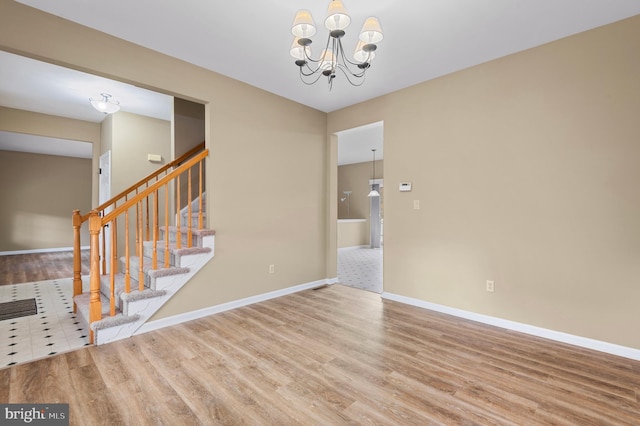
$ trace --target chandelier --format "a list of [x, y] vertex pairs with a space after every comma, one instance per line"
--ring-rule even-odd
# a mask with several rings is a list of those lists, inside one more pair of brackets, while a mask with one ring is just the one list
[[327, 77], [330, 90], [338, 69], [345, 75], [351, 85], [360, 86], [364, 81], [365, 73], [369, 69], [379, 42], [384, 38], [378, 18], [368, 17], [364, 22], [353, 57], [354, 61], [348, 59], [342, 44], [342, 38], [351, 20], [341, 0], [331, 0], [328, 9], [328, 15], [324, 22], [325, 26], [329, 31], [326, 45], [320, 57], [314, 60], [311, 56], [311, 38], [316, 32], [315, 24], [310, 12], [306, 10], [297, 11], [291, 31], [295, 38], [290, 50], [290, 55], [296, 59], [295, 64], [299, 67], [301, 80], [308, 85], [314, 84], [323, 76]]

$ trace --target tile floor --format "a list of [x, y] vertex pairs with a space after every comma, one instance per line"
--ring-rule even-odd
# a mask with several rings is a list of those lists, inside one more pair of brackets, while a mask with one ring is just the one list
[[378, 293], [383, 292], [383, 266], [382, 268], [383, 249], [372, 249], [368, 247], [347, 247], [338, 249], [338, 279], [340, 283], [348, 286]]
[[88, 334], [87, 330], [73, 312], [72, 293], [72, 278], [16, 284], [0, 286], [0, 303], [24, 299], [35, 298], [38, 312], [34, 315], [0, 321], [0, 369], [14, 365], [77, 349], [88, 344]]

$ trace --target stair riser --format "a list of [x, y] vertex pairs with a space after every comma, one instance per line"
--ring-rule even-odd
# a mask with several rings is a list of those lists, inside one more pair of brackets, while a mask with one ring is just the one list
[[[165, 249], [157, 249], [157, 256], [158, 268], [164, 268], [165, 254]], [[145, 257], [152, 259], [153, 253], [153, 246], [145, 246], [143, 252]], [[176, 261], [176, 257], [170, 250], [169, 256], [169, 260], [170, 266], [178, 266]]]
[[[197, 247], [202, 247], [202, 240], [200, 236], [192, 234], [192, 246]], [[187, 247], [188, 235], [186, 232], [181, 232], [181, 237], [182, 247]], [[174, 244], [177, 240], [176, 235], [178, 234], [174, 231], [172, 229], [169, 233], [169, 242]], [[161, 229], [161, 238], [163, 241], [165, 237], [164, 235], [165, 231]]]
[[[131, 258], [129, 264], [129, 271], [131, 279], [131, 287], [137, 289], [139, 280], [139, 270], [140, 264], [138, 258]], [[144, 275], [144, 285], [149, 288], [150, 279], [145, 270]], [[124, 274], [125, 270], [123, 264], [121, 270]], [[121, 263], [125, 263], [122, 260]]]
[[[199, 225], [199, 218], [197, 213], [192, 213], [191, 224], [192, 228], [197, 228]], [[181, 226], [186, 226], [188, 222], [188, 219], [186, 214], [181, 215]], [[203, 213], [203, 226], [206, 221], [206, 213]]]

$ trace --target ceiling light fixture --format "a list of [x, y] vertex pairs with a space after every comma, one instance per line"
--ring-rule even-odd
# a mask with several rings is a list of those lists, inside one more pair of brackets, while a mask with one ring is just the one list
[[101, 93], [102, 99], [94, 99], [90, 98], [90, 103], [96, 110], [105, 114], [112, 114], [120, 110], [119, 102], [111, 99], [112, 95], [107, 93]]
[[371, 189], [370, 194], [369, 192], [368, 197], [379, 197], [380, 193], [375, 189], [376, 184], [375, 183], [375, 153], [376, 149], [372, 149], [373, 155], [373, 173]]
[[316, 32], [315, 24], [310, 12], [306, 10], [297, 11], [291, 31], [295, 38], [290, 50], [290, 55], [296, 59], [295, 64], [299, 67], [301, 80], [308, 85], [315, 84], [323, 75], [328, 78], [329, 88], [331, 89], [337, 70], [342, 71], [351, 85], [360, 86], [364, 81], [365, 73], [369, 69], [379, 42], [384, 38], [378, 18], [368, 17], [363, 25], [354, 54], [355, 63], [348, 59], [345, 55], [341, 39], [345, 34], [345, 28], [350, 24], [351, 20], [341, 0], [331, 0], [328, 9], [328, 16], [324, 22], [329, 34], [325, 48], [320, 58], [316, 60], [311, 58], [311, 38]]

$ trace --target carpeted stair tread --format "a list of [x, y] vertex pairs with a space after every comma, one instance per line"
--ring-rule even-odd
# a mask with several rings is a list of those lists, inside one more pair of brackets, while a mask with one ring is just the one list
[[[203, 229], [191, 228], [192, 235], [205, 236], [210, 236], [216, 234], [216, 230], [207, 229]], [[174, 226], [170, 226], [167, 228], [164, 225], [158, 228], [163, 232], [166, 228], [171, 232], [177, 232], [178, 227]], [[188, 231], [188, 227], [184, 226], [180, 226], [180, 232], [185, 235]]]
[[[169, 249], [171, 253], [181, 256], [196, 254], [208, 253], [211, 252], [211, 248], [205, 247], [199, 247], [195, 246], [191, 247], [186, 247], [185, 248], [183, 244], [178, 250], [176, 242], [169, 242]], [[156, 242], [156, 248], [158, 252], [158, 262], [161, 258], [159, 254], [161, 250], [164, 255], [165, 242], [164, 240]], [[153, 245], [153, 241], [147, 241], [142, 244], [148, 249], [152, 249]]]
[[[151, 268], [153, 259], [145, 257], [143, 259], [144, 283], [145, 287], [152, 289], [156, 289], [156, 279], [167, 276], [171, 276], [189, 273], [191, 269], [183, 267], [172, 266], [168, 268], [162, 268], [163, 262], [159, 256], [158, 263], [159, 268], [155, 270]], [[135, 256], [130, 256], [130, 272], [132, 284], [132, 289], [138, 287], [139, 271], [139, 257]], [[123, 256], [120, 260], [123, 263], [125, 259]]]
[[[152, 269], [152, 259], [147, 257], [143, 257], [143, 270], [146, 275], [153, 277], [175, 275], [189, 272], [189, 268], [184, 268], [173, 266], [168, 267], [170, 268], [162, 268], [163, 260], [158, 256], [158, 269]], [[131, 279], [137, 281], [139, 272], [139, 256], [130, 256], [130, 271]], [[125, 261], [125, 257], [121, 257], [121, 262]]]
[[[81, 294], [74, 297], [74, 301], [76, 304], [77, 310], [80, 316], [85, 320], [86, 324], [89, 324], [89, 315], [90, 299], [91, 295], [89, 291]], [[110, 306], [109, 299], [104, 295], [100, 293], [101, 307], [102, 318], [109, 316], [110, 312]], [[120, 314], [120, 311], [116, 305], [116, 314]]]
[[100, 320], [93, 322], [90, 326], [93, 331], [101, 330], [126, 324], [135, 322], [141, 317], [138, 315], [124, 315], [120, 313], [115, 316], [111, 317], [111, 316], [104, 317]]
[[[122, 314], [121, 310], [116, 309], [116, 315], [112, 317], [109, 314], [109, 300], [102, 294], [100, 294], [100, 300], [102, 303], [102, 319], [91, 323], [90, 327], [94, 331], [117, 326], [137, 321], [139, 317], [138, 315], [131, 315], [127, 316]], [[83, 318], [88, 325], [89, 322], [89, 303], [91, 299], [91, 293], [82, 293], [73, 298], [76, 303], [79, 316]]]
[[[122, 302], [121, 295], [125, 294], [125, 275], [122, 273], [114, 274], [114, 292], [116, 300], [116, 306], [121, 309], [122, 307]], [[100, 283], [101, 293], [108, 296], [110, 295], [110, 275], [101, 275], [100, 279]], [[131, 277], [130, 284], [130, 291], [139, 291], [138, 282]], [[149, 287], [145, 285], [144, 289], [149, 289]]]

